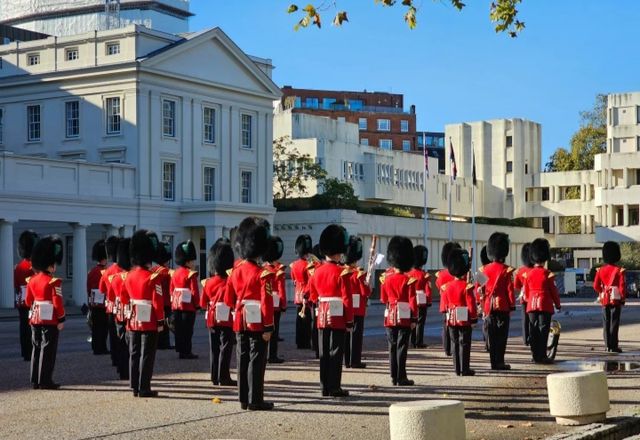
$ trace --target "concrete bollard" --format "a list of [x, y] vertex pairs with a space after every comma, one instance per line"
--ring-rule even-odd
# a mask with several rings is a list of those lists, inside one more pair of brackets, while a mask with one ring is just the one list
[[556, 417], [556, 422], [561, 425], [582, 425], [604, 421], [606, 417], [606, 413], [610, 408], [607, 380], [605, 373], [601, 371], [581, 371], [577, 372], [555, 373], [547, 376], [547, 385], [550, 409], [550, 414]]
[[464, 440], [466, 436], [464, 409], [463, 402], [455, 400], [424, 400], [392, 404], [389, 409], [390, 435], [390, 440]]

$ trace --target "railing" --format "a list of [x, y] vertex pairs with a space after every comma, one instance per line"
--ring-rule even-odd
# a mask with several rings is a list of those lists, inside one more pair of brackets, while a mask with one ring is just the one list
[[351, 106], [347, 104], [336, 104], [324, 105], [319, 103], [317, 104], [311, 104], [303, 102], [298, 104], [294, 105], [293, 109], [310, 109], [317, 110], [340, 111], [365, 112], [382, 113], [409, 114], [404, 109], [396, 107], [384, 106]]

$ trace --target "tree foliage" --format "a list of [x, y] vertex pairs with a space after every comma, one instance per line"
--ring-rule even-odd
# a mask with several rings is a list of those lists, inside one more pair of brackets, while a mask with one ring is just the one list
[[[321, 29], [324, 13], [331, 9], [336, 11], [332, 21], [333, 25], [340, 26], [349, 21], [347, 11], [337, 9], [338, 0], [324, 0], [313, 3], [309, 3], [304, 7], [294, 3], [288, 7], [287, 13], [302, 15], [293, 30], [315, 26]], [[518, 19], [518, 11], [516, 7], [523, 0], [492, 0], [490, 7], [490, 19], [495, 25], [495, 32], [500, 33], [506, 33], [512, 37], [516, 37], [524, 28], [526, 24]], [[392, 7], [398, 4], [405, 8], [404, 20], [410, 29], [414, 29], [417, 25], [417, 15], [422, 6], [418, 6], [415, 0], [374, 0], [374, 3], [387, 7]], [[455, 9], [461, 10], [467, 5], [460, 0], [448, 0]]]
[[319, 205], [328, 207], [328, 209], [357, 209], [358, 205], [358, 199], [350, 182], [344, 182], [334, 178], [327, 178], [321, 182], [321, 188], [322, 192], [313, 197], [313, 203]]
[[289, 198], [293, 195], [301, 196], [307, 194], [307, 186], [309, 182], [313, 180], [317, 181], [326, 178], [326, 171], [312, 159], [310, 155], [300, 153], [293, 145], [293, 143], [288, 136], [284, 136], [273, 141], [273, 158], [274, 180], [275, 185], [274, 192], [274, 198], [279, 199], [285, 199]]
[[626, 242], [620, 243], [621, 253], [621, 266], [631, 270], [635, 270], [640, 269], [640, 243], [636, 242]]
[[594, 163], [595, 155], [606, 152], [606, 141], [607, 131], [606, 127], [607, 95], [603, 94], [597, 94], [594, 106], [591, 110], [584, 111], [580, 113], [581, 119], [580, 129], [572, 136], [570, 143], [570, 149], [558, 148], [551, 156], [545, 167], [545, 171], [553, 172], [558, 171], [588, 170], [593, 169]]

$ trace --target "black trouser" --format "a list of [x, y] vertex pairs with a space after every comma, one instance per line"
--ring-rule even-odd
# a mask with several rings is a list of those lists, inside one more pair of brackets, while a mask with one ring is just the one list
[[233, 330], [229, 327], [214, 327], [209, 329], [210, 359], [210, 376], [213, 384], [225, 383], [231, 381], [230, 371], [230, 367], [233, 345]]
[[[164, 350], [165, 349], [169, 349], [171, 344], [170, 341], [170, 330], [168, 325], [164, 325], [162, 330], [159, 334], [158, 345], [158, 349]], [[165, 318], [169, 319], [171, 317], [172, 311], [170, 306], [165, 306], [164, 308]]]
[[460, 327], [448, 326], [449, 331], [453, 347], [453, 356], [455, 371], [457, 375], [469, 371], [470, 367], [471, 335], [473, 329], [469, 326]]
[[448, 328], [446, 315], [445, 315], [443, 323], [442, 338], [443, 347], [444, 351], [447, 356], [451, 356], [451, 342], [449, 333]]
[[52, 376], [56, 359], [59, 335], [59, 331], [56, 325], [31, 325], [32, 335], [31, 375], [31, 383], [37, 385], [49, 385], [53, 383]]
[[504, 364], [504, 361], [507, 344], [509, 329], [510, 317], [508, 312], [503, 312], [493, 311], [490, 315], [485, 318], [488, 320], [488, 334], [491, 368], [496, 368]]
[[116, 330], [118, 343], [117, 354], [117, 363], [116, 368], [121, 380], [129, 380], [130, 365], [129, 367], [129, 357], [130, 357], [127, 338], [126, 323], [116, 321]]
[[391, 327], [386, 329], [389, 351], [390, 373], [391, 377], [394, 384], [407, 379], [406, 364], [407, 355], [410, 339], [411, 329], [403, 327]]
[[424, 330], [426, 321], [427, 311], [427, 305], [419, 306], [418, 320], [416, 327], [412, 330], [411, 335], [411, 343], [413, 347], [419, 346], [424, 344]]
[[32, 330], [29, 321], [29, 308], [21, 307], [18, 308], [19, 316], [19, 335], [21, 350], [21, 356], [27, 361], [31, 359], [32, 351], [33, 347], [32, 342]]
[[154, 331], [143, 332], [139, 331], [127, 331], [129, 342], [129, 349], [130, 357], [129, 361], [130, 371], [130, 385], [134, 392], [147, 392], [151, 391], [151, 384], [157, 346], [158, 332]]
[[304, 318], [300, 316], [300, 313], [305, 306], [299, 303], [296, 307], [296, 345], [298, 349], [307, 349], [311, 347], [311, 310], [307, 307], [305, 311], [305, 316]]
[[187, 355], [192, 353], [192, 339], [195, 320], [196, 315], [194, 311], [186, 311], [174, 310], [175, 324], [175, 341], [176, 351], [182, 355]]
[[92, 325], [91, 330], [91, 346], [94, 354], [103, 354], [107, 352], [108, 319], [107, 321], [106, 309], [103, 307], [93, 307], [90, 312], [91, 314]]
[[364, 326], [364, 316], [354, 316], [354, 325], [352, 331], [345, 334], [344, 358], [345, 362], [345, 366], [349, 367], [353, 365], [357, 365], [361, 364]]
[[489, 344], [488, 330], [489, 324], [489, 323], [485, 316], [482, 321], [482, 329], [483, 337], [485, 344], [485, 351], [488, 352], [490, 351]]
[[317, 317], [316, 313], [317, 309], [317, 304], [311, 303], [310, 312], [312, 318], [311, 321], [311, 347], [315, 354], [316, 359], [320, 358], [319, 357], [319, 332], [317, 326]]
[[525, 345], [529, 345], [529, 332], [530, 328], [529, 317], [528, 313], [526, 312], [527, 304], [528, 303], [524, 302], [522, 304], [522, 332], [523, 342]]
[[547, 359], [547, 345], [552, 314], [547, 312], [529, 312], [530, 332], [530, 347], [534, 361], [539, 362]]
[[264, 374], [267, 348], [267, 344], [263, 339], [263, 332], [247, 332], [240, 332], [236, 334], [237, 342], [237, 380], [238, 384], [239, 400], [242, 404], [259, 404], [264, 402]]
[[274, 359], [278, 358], [278, 341], [280, 325], [281, 311], [279, 310], [274, 310], [274, 330], [269, 341], [268, 356], [270, 360], [274, 360]]
[[607, 349], [617, 349], [619, 343], [618, 334], [620, 322], [621, 306], [617, 305], [618, 306], [605, 306], [603, 309], [603, 331], [604, 341]]
[[108, 334], [110, 351], [110, 355], [112, 362], [113, 367], [118, 365], [118, 347], [120, 346], [120, 342], [118, 340], [116, 326], [115, 315], [109, 313], [107, 317], [108, 323]]
[[320, 379], [322, 391], [328, 393], [335, 392], [341, 389], [342, 362], [345, 338], [345, 330], [325, 328], [325, 329], [318, 329], [319, 345], [320, 373]]

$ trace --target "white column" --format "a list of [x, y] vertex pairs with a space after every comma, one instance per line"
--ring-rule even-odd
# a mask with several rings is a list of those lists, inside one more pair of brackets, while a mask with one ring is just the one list
[[629, 206], [628, 204], [624, 204], [623, 207], [623, 225], [625, 226], [629, 226], [630, 221], [629, 216]]
[[83, 224], [73, 224], [73, 272], [72, 289], [73, 301], [75, 305], [79, 306], [87, 302], [87, 294], [86, 287], [88, 266], [87, 261], [87, 225]]
[[119, 237], [120, 235], [120, 231], [121, 225], [107, 225], [106, 228], [106, 233], [107, 237], [114, 236]]
[[12, 308], [14, 305], [13, 269], [14, 265], [13, 225], [12, 221], [0, 220], [0, 307], [5, 308]]

